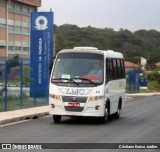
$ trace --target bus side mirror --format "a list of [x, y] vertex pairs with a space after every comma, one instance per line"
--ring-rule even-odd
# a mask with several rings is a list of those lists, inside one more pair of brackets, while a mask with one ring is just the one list
[[49, 74], [51, 74], [52, 69], [55, 58], [56, 57], [54, 57], [50, 59], [49, 68]]

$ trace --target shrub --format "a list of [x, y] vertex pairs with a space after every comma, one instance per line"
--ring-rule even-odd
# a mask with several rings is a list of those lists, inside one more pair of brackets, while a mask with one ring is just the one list
[[150, 81], [148, 84], [148, 89], [151, 90], [157, 91], [160, 92], [160, 83], [157, 83], [157, 81]]
[[148, 80], [150, 81], [154, 81], [160, 84], [160, 73], [157, 71], [155, 71], [148, 74]]

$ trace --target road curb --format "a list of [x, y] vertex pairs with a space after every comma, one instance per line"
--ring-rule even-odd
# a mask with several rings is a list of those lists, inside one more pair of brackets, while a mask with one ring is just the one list
[[49, 112], [45, 112], [47, 113], [40, 113], [32, 115], [21, 116], [19, 117], [7, 119], [0, 121], [0, 125], [8, 124], [11, 123], [20, 121], [25, 120], [33, 119], [37, 119], [37, 118], [49, 115]]
[[40, 107], [25, 109], [13, 111], [3, 112], [0, 113], [0, 125], [3, 125], [16, 122], [25, 120], [34, 119], [38, 119], [36, 118], [43, 117], [49, 115], [49, 113], [48, 106], [43, 106], [45, 107]]

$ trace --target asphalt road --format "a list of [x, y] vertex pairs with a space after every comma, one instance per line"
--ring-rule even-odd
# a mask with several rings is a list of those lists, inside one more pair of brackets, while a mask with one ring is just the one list
[[[114, 118], [110, 119], [107, 123], [103, 124], [99, 123], [96, 119], [87, 118], [75, 119], [77, 118], [72, 119], [65, 116], [60, 124], [54, 124], [51, 116], [49, 117], [40, 118], [35, 120], [31, 120], [19, 123], [0, 127], [0, 143], [160, 143], [160, 96], [149, 96], [147, 97], [136, 97], [126, 102], [125, 106], [121, 112], [121, 115], [120, 119], [116, 120]], [[110, 150], [106, 149], [100, 150], [93, 150], [87, 150], [88, 151], [123, 151], [143, 151], [141, 150]], [[55, 151], [85, 151], [85, 150], [73, 149], [68, 150], [64, 150], [60, 149]], [[146, 152], [150, 152], [160, 151], [160, 150], [151, 150], [151, 149]], [[49, 151], [54, 151], [52, 150], [46, 150]]]

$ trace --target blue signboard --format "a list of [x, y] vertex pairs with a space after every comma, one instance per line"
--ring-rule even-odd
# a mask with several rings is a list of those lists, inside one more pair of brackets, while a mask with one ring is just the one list
[[50, 60], [53, 56], [53, 12], [32, 12], [31, 15], [31, 36], [30, 40], [31, 40], [30, 44], [31, 46], [30, 57], [31, 75], [32, 81], [30, 87], [30, 92], [31, 96], [43, 96], [48, 94], [49, 86], [49, 64]]
[[141, 77], [140, 80], [140, 87], [143, 89], [147, 89], [148, 83], [148, 79], [145, 77]]

